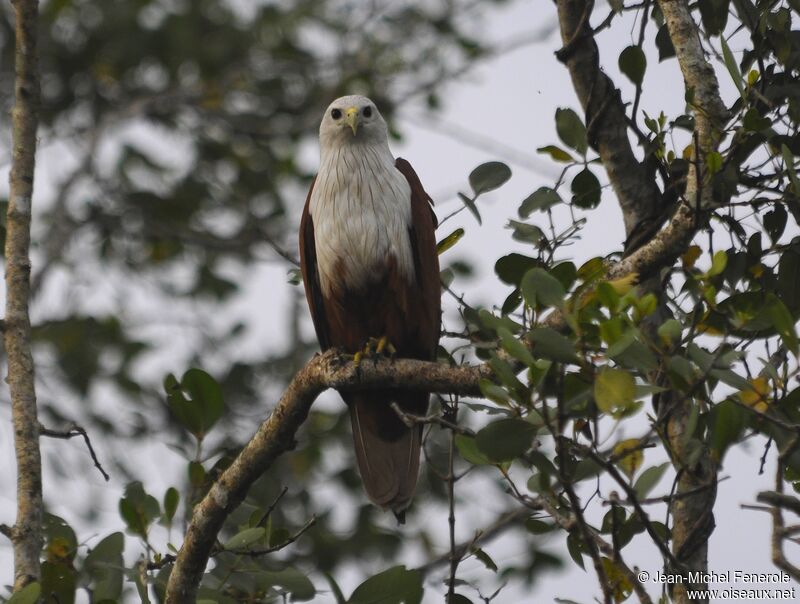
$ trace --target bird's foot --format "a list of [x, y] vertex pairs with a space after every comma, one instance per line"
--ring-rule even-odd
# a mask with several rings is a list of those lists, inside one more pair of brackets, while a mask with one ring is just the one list
[[389, 340], [387, 336], [383, 336], [379, 338], [369, 338], [363, 349], [355, 353], [354, 358], [354, 363], [357, 369], [365, 358], [369, 358], [376, 364], [381, 357], [387, 357], [393, 360], [397, 351], [395, 347]]

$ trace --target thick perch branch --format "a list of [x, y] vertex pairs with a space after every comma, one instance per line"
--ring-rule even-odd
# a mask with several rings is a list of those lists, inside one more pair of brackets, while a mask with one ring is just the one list
[[29, 251], [30, 241], [31, 202], [33, 190], [37, 126], [40, 97], [37, 67], [37, 22], [38, 2], [34, 0], [13, 0], [15, 15], [15, 103], [12, 113], [12, 141], [13, 151], [10, 178], [10, 196], [7, 213], [5, 252], [6, 260], [6, 305], [4, 338], [8, 361], [8, 381], [11, 399], [17, 469], [17, 517], [12, 533], [14, 549], [14, 592], [40, 578], [40, 556], [42, 544], [42, 488], [39, 431], [34, 383], [34, 368], [31, 350], [31, 333], [29, 313], [30, 269]]
[[[729, 112], [720, 98], [718, 82], [713, 68], [707, 61], [701, 44], [699, 28], [693, 18], [687, 0], [659, 0], [666, 24], [695, 114], [694, 157], [690, 165], [685, 196], [668, 228], [681, 219], [696, 222], [696, 211], [714, 208], [713, 189], [705, 165], [709, 153], [716, 151]], [[715, 526], [713, 511], [717, 488], [696, 490], [717, 483], [717, 467], [707, 450], [689, 464], [691, 456], [685, 434], [692, 408], [691, 399], [684, 397], [668, 405], [665, 399], [660, 403], [669, 409], [666, 434], [674, 465], [680, 470], [676, 492], [679, 497], [670, 502], [670, 511], [674, 519], [672, 529], [672, 549], [679, 562], [690, 570], [703, 572], [707, 570], [708, 539]], [[672, 595], [675, 602], [681, 604], [690, 602], [685, 585], [676, 585]], [[705, 588], [702, 583], [693, 587], [700, 589]], [[682, 496], [691, 492], [695, 493], [690, 496]]]
[[491, 375], [486, 365], [471, 367], [452, 367], [436, 363], [410, 360], [363, 362], [358, 369], [336, 351], [329, 351], [312, 359], [293, 379], [270, 416], [262, 423], [254, 436], [231, 465], [219, 478], [202, 501], [195, 507], [185, 538], [167, 585], [166, 600], [167, 604], [181, 604], [195, 600], [196, 592], [218, 534], [227, 516], [240, 504], [253, 482], [263, 474], [280, 455], [295, 446], [295, 433], [306, 418], [312, 404], [319, 394], [329, 388], [348, 390], [382, 387], [399, 387], [465, 395], [480, 395], [478, 381]]

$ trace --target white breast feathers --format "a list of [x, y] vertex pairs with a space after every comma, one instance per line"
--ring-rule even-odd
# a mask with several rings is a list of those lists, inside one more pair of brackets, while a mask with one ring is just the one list
[[330, 296], [334, 283], [358, 291], [380, 278], [392, 256], [401, 275], [411, 281], [414, 277], [413, 257], [408, 232], [411, 223], [411, 193], [407, 179], [394, 167], [394, 159], [388, 149], [367, 145], [345, 145], [324, 155], [310, 199], [310, 213], [313, 221], [317, 263], [323, 295]]

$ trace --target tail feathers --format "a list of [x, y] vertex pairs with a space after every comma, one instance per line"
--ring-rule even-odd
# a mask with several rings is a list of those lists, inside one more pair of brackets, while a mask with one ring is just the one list
[[[409, 506], [415, 492], [419, 468], [421, 440], [421, 426], [409, 428], [399, 419], [390, 405], [394, 399], [404, 409], [409, 407], [406, 394], [392, 397], [377, 396], [373, 393], [369, 395], [352, 395], [348, 397], [357, 461], [366, 492], [373, 503], [403, 516], [402, 512]], [[427, 407], [427, 394], [414, 393], [413, 414], [421, 404]]]

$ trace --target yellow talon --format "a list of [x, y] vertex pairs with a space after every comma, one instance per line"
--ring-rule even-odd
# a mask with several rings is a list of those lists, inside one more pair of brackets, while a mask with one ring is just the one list
[[360, 352], [356, 352], [353, 358], [353, 362], [356, 368], [360, 366], [362, 358], [363, 358], [363, 351], [358, 351]]

